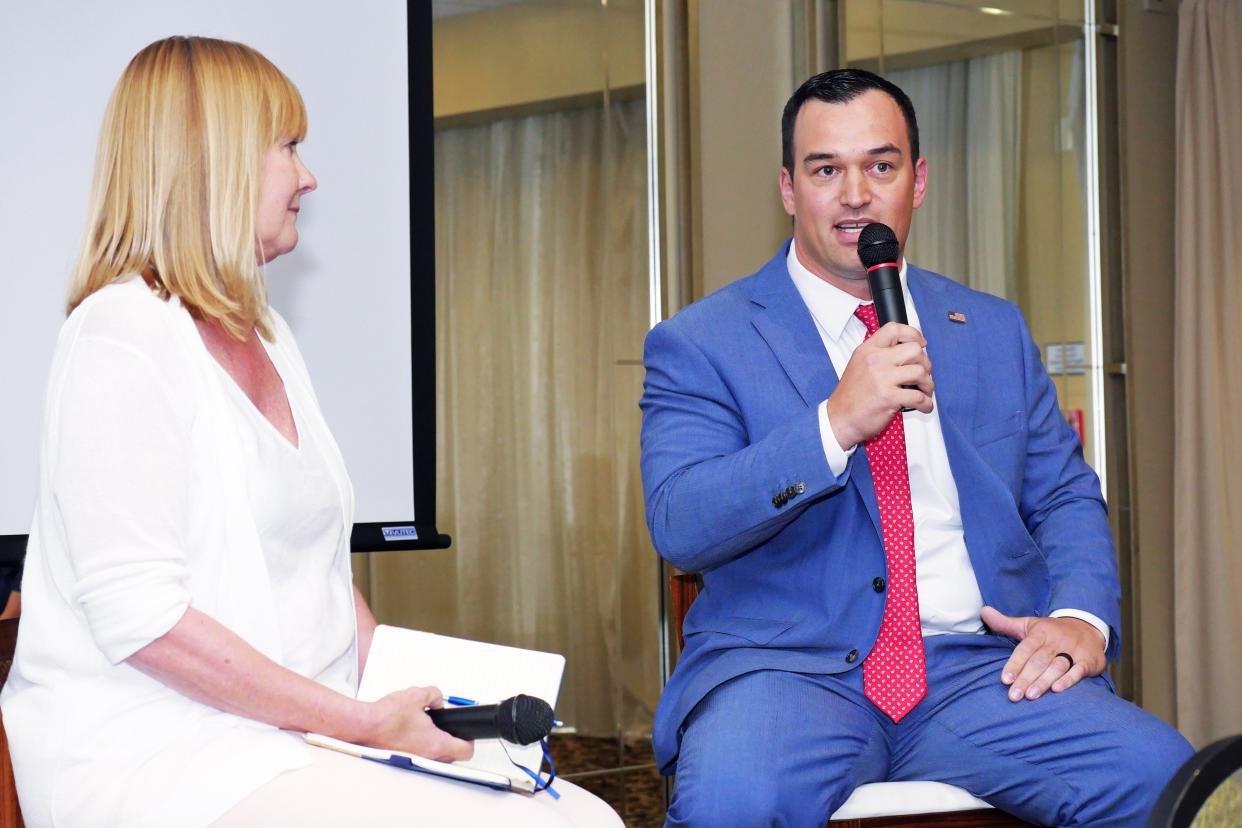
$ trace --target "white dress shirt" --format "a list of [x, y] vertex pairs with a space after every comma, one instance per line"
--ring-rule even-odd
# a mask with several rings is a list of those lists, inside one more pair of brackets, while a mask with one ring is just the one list
[[[948, 460], [934, 394], [932, 411], [927, 414], [917, 411], [903, 412], [915, 533], [916, 575], [922, 632], [925, 636], [952, 633], [976, 633], [985, 631], [981, 618], [983, 602], [964, 539], [958, 493]], [[786, 264], [795, 285], [810, 312], [838, 377], [842, 376], [853, 353], [866, 337], [866, 325], [853, 314], [861, 301], [811, 273], [797, 258], [795, 244], [791, 242]], [[827, 462], [834, 475], [842, 474], [857, 445], [843, 451], [833, 432], [824, 400], [818, 407], [821, 437]], [[1108, 626], [1093, 614], [1064, 607], [1049, 614], [1054, 617], [1077, 617], [1090, 623], [1108, 640]], [[900, 273], [909, 325], [919, 329], [919, 316], [906, 285], [906, 266], [903, 260]]]

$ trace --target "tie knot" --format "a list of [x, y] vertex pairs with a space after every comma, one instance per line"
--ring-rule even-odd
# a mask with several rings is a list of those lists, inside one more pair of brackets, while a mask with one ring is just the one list
[[875, 333], [879, 327], [878, 319], [874, 304], [861, 304], [854, 310], [854, 315], [864, 323], [867, 329], [867, 335], [869, 336]]

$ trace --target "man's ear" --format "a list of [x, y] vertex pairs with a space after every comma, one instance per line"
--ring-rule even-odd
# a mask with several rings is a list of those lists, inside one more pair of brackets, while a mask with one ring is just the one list
[[792, 175], [788, 169], [782, 166], [779, 175], [779, 184], [782, 203], [787, 214], [792, 217], [796, 217]]
[[919, 208], [925, 199], [928, 174], [928, 165], [925, 157], [920, 156], [916, 163], [914, 170], [915, 180], [913, 203], [915, 209]]

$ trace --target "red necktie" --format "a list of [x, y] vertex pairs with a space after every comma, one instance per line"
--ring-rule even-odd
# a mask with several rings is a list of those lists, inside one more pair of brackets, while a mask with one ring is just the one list
[[[897, 724], [926, 694], [926, 669], [917, 593], [913, 519], [903, 417], [899, 410], [880, 433], [864, 443], [878, 503], [888, 573], [885, 612], [875, 645], [863, 665], [864, 694]], [[861, 304], [854, 313], [867, 327], [867, 338], [871, 337], [879, 327], [874, 305]]]

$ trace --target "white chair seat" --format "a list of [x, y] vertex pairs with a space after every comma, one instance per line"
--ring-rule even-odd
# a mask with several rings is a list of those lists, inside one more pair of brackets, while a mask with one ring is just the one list
[[867, 783], [857, 788], [849, 798], [832, 816], [832, 820], [858, 819], [876, 817], [921, 814], [992, 808], [989, 804], [952, 785], [928, 781]]

